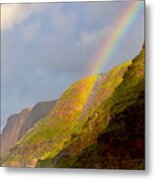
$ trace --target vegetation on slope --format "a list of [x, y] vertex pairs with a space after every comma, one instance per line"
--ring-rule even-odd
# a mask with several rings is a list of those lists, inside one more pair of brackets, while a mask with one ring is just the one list
[[56, 102], [56, 100], [52, 100], [54, 101], [42, 102], [37, 103], [34, 107], [33, 107], [31, 112], [21, 128], [18, 136], [18, 140], [22, 138], [29, 129], [38, 121], [47, 115], [48, 115], [48, 114], [52, 109], [54, 106]]
[[32, 108], [30, 109], [26, 109], [22, 110], [19, 114], [15, 114], [9, 117], [6, 124], [5, 128], [3, 130], [1, 137], [1, 155], [2, 155], [15, 145], [17, 141], [21, 139], [34, 124], [42, 118], [46, 116], [52, 109], [56, 101], [51, 101], [47, 102], [41, 102], [37, 104]]
[[6, 125], [2, 132], [1, 139], [1, 144], [0, 142], [1, 150], [1, 155], [2, 155], [7, 151], [17, 142], [20, 131], [31, 112], [31, 109], [25, 109], [20, 112], [20, 113], [12, 115], [8, 118]]
[[[111, 97], [102, 103], [92, 116], [88, 118], [89, 120], [86, 125], [83, 131], [75, 141], [75, 142], [59, 153], [51, 162], [48, 160], [48, 166], [50, 162], [51, 167], [62, 167], [85, 168], [99, 168], [122, 169], [144, 169], [145, 166], [144, 161], [145, 156], [144, 129], [145, 122], [144, 121], [144, 49], [133, 61], [127, 72], [124, 75], [122, 83], [115, 89]], [[41, 167], [45, 166], [46, 162], [39, 161], [37, 166]], [[104, 127], [105, 121], [107, 122]]]
[[[111, 96], [115, 88], [119, 86], [123, 79], [123, 76], [131, 62], [131, 61], [125, 63], [120, 66], [116, 67], [111, 71], [104, 75], [95, 75], [78, 81], [68, 88], [57, 102], [51, 112], [44, 118], [35, 124], [21, 140], [7, 153], [3, 156], [2, 163], [3, 166], [21, 166], [32, 167], [36, 165], [36, 162], [40, 162], [44, 163], [45, 168], [46, 167], [56, 155], [58, 155], [60, 151], [71, 145], [83, 131], [86, 132], [83, 134], [82, 141], [83, 143], [87, 139], [87, 131], [91, 137], [91, 131], [85, 127], [89, 124], [90, 118], [87, 117], [95, 116], [96, 119], [99, 114], [93, 114], [103, 102]], [[94, 141], [88, 139], [87, 143], [84, 143], [77, 148], [79, 151], [81, 147], [88, 145]], [[102, 128], [106, 126], [106, 121], [101, 124]], [[101, 123], [97, 120], [92, 127], [97, 127], [95, 123]], [[98, 129], [95, 129], [96, 135], [98, 134]]]

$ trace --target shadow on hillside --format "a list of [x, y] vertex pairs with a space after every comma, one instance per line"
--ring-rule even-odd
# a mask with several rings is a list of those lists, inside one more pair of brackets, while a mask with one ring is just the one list
[[145, 60], [145, 74], [146, 80], [145, 87], [145, 94], [147, 98], [145, 100], [145, 147], [146, 145], [145, 151], [146, 157], [145, 155], [146, 169], [145, 171], [129, 170], [114, 170], [88, 169], [61, 169], [41, 168], [5, 168], [5, 172], [11, 174], [21, 174], [23, 175], [27, 173], [36, 174], [56, 174], [69, 175], [67, 174], [76, 175], [86, 175], [94, 175], [96, 178], [96, 175], [112, 175], [110, 176], [122, 175], [126, 176], [127, 174], [131, 176], [146, 176], [150, 173], [151, 169], [150, 164], [151, 155], [150, 150], [150, 123], [150, 118], [151, 120], [150, 113], [151, 95], [151, 79], [150, 74], [153, 74], [150, 72], [151, 68], [151, 63], [150, 52], [149, 41], [151, 40], [150, 33], [150, 24], [151, 8], [147, 6], [146, 8], [145, 27], [146, 28], [147, 26], [147, 31], [145, 31], [145, 53], [146, 51]]

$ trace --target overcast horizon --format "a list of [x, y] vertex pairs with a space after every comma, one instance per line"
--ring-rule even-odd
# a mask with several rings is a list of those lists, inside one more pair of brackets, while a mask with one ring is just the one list
[[[87, 72], [95, 54], [97, 53], [107, 36], [110, 36], [113, 29], [113, 25], [118, 21], [123, 10], [130, 2], [126, 1], [124, 2], [118, 1], [120, 2], [101, 2], [61, 3], [14, 4], [2, 5], [1, 8], [1, 94], [1, 118], [2, 128], [3, 128], [8, 117], [14, 113], [18, 113], [23, 109], [32, 107], [39, 102], [44, 101], [48, 101], [58, 99], [66, 89], [73, 83], [79, 79], [84, 78]], [[117, 49], [111, 58], [105, 65], [101, 73], [104, 73], [108, 71], [113, 67], [133, 58], [138, 54], [144, 41], [144, 10], [141, 11], [134, 21], [129, 30], [130, 32], [123, 37], [118, 45]]]

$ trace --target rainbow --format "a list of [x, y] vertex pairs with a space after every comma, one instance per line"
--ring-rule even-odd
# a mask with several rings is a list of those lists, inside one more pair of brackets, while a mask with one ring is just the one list
[[[114, 24], [113, 28], [113, 32], [111, 33], [111, 37], [108, 37], [106, 41], [104, 40], [103, 44], [100, 49], [92, 60], [92, 64], [90, 65], [89, 70], [86, 75], [87, 76], [88, 76], [101, 73], [104, 67], [105, 63], [109, 61], [114, 54], [118, 47], [118, 45], [122, 39], [127, 33], [134, 22], [136, 18], [139, 14], [142, 8], [144, 8], [144, 2], [142, 1], [131, 1], [122, 12], [120, 17], [116, 24]], [[89, 98], [93, 88], [98, 82], [98, 77], [96, 76], [91, 83], [91, 87], [87, 88], [89, 89], [88, 95], [83, 105], [83, 109], [88, 106]]]
[[97, 53], [93, 59], [88, 72], [87, 73], [88, 75], [92, 74], [96, 74], [101, 72], [106, 62], [109, 61], [114, 54], [117, 49], [118, 45], [123, 38], [130, 29], [131, 26], [138, 15], [140, 11], [144, 6], [143, 1], [131, 1], [123, 11], [120, 16], [119, 20], [115, 25], [114, 23], [112, 34], [111, 32], [111, 37], [108, 38], [106, 42], [105, 41], [103, 42], [100, 49]]

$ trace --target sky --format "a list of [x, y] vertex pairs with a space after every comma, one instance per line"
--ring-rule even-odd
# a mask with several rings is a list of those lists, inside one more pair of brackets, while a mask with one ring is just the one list
[[[114, 25], [119, 21], [123, 10], [132, 2], [124, 1], [120, 1], [116, 2], [108, 2], [56, 3], [18, 4], [3, 4], [1, 7], [1, 116], [2, 128], [3, 128], [8, 117], [12, 114], [20, 112], [23, 108], [32, 107], [37, 103], [41, 101], [46, 101], [58, 99], [69, 86], [76, 81], [85, 77], [87, 73], [95, 55], [106, 40], [108, 36], [110, 37], [114, 29]], [[115, 52], [102, 69], [102, 73], [105, 73], [113, 67], [133, 58], [139, 53], [144, 40], [144, 12], [142, 8], [140, 12], [127, 32], [120, 41]]]

